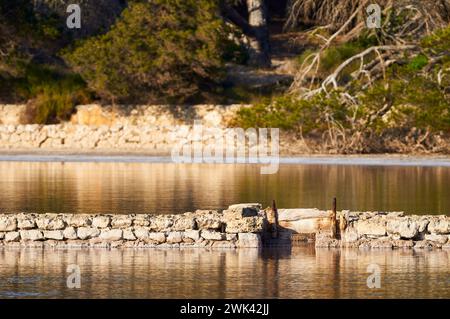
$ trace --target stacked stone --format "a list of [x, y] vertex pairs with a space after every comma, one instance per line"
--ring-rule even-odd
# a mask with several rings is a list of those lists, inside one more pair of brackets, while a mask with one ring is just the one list
[[[0, 125], [0, 149], [22, 150], [81, 151], [100, 150], [98, 151], [123, 150], [168, 153], [182, 141], [198, 140], [193, 125], [154, 126], [126, 125], [118, 124], [111, 126], [104, 125], [100, 126], [91, 126], [65, 123], [56, 125]], [[204, 128], [201, 137], [202, 147], [213, 147], [217, 142], [215, 132]], [[232, 129], [224, 129], [224, 136]]]
[[338, 218], [345, 227], [341, 230], [340, 238], [334, 239], [328, 236], [319, 234], [316, 235], [316, 247], [322, 247], [379, 248], [445, 248], [450, 249], [450, 217], [443, 215], [409, 215], [405, 216], [403, 212], [354, 212], [345, 211], [338, 213]]
[[265, 232], [266, 222], [266, 217], [259, 204], [242, 204], [231, 206], [221, 213], [213, 210], [199, 210], [193, 213], [187, 213], [179, 215], [112, 215], [104, 214], [98, 215], [76, 214], [0, 214], [0, 245], [12, 246], [55, 247], [115, 247], [170, 248], [193, 247], [232, 248], [256, 248], [261, 247], [261, 233]]
[[167, 153], [181, 141], [192, 138], [194, 134], [193, 124], [195, 118], [204, 128], [202, 142], [207, 146], [212, 146], [216, 144], [214, 132], [208, 133], [207, 128], [227, 127], [228, 123], [234, 118], [237, 111], [246, 105], [197, 105], [189, 107], [157, 105], [129, 107], [125, 106], [111, 107], [103, 107], [99, 105], [83, 105], [78, 107], [70, 122], [54, 125], [21, 124], [21, 119], [26, 112], [26, 105], [0, 105], [0, 148], [27, 150], [31, 149], [84, 151], [89, 150], [104, 150], [119, 149], [123, 150], [156, 151]]

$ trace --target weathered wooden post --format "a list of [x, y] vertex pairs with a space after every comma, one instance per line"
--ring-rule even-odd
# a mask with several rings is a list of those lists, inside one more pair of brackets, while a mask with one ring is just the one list
[[274, 222], [272, 225], [272, 238], [277, 239], [278, 237], [278, 236], [279, 218], [275, 200], [273, 200], [272, 205], [272, 211], [274, 215]]
[[336, 197], [334, 197], [333, 202], [332, 214], [331, 218], [332, 218], [331, 222], [331, 226], [332, 238], [337, 238], [337, 201]]

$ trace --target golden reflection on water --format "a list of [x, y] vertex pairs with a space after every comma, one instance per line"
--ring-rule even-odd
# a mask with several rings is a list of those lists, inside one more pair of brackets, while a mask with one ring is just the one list
[[158, 163], [83, 163], [39, 162], [0, 162], [0, 211], [111, 213], [135, 213], [162, 212], [179, 213], [199, 208], [212, 209], [221, 209], [238, 202], [260, 202], [268, 206], [272, 199], [276, 199], [279, 207], [305, 207], [330, 208], [331, 198], [338, 196], [338, 205], [341, 209], [403, 211], [413, 213], [450, 214], [450, 167], [415, 167], [308, 165], [282, 165], [277, 175], [260, 175], [258, 165], [186, 164]]
[[[0, 249], [0, 298], [142, 298], [450, 298], [450, 251], [415, 251], [385, 250], [375, 251], [349, 250], [339, 251], [322, 249], [317, 251], [310, 246], [292, 248], [292, 250], [236, 250], [210, 251], [202, 249], [170, 250], [73, 250]], [[70, 289], [66, 287], [67, 265], [78, 264], [81, 271], [81, 289]], [[367, 265], [376, 263], [381, 267], [381, 289], [368, 289], [366, 282], [368, 276]]]

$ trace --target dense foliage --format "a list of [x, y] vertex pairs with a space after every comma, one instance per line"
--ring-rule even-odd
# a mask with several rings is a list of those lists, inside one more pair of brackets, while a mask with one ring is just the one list
[[157, 0], [150, 2], [134, 2], [123, 12], [122, 16], [108, 33], [82, 42], [73, 51], [65, 54], [67, 61], [86, 80], [90, 87], [103, 97], [115, 101], [130, 101], [139, 102], [151, 100], [172, 99], [176, 100], [185, 99], [208, 90], [220, 80], [222, 64], [221, 56], [224, 31], [223, 21], [218, 17], [217, 7], [214, 1], [204, 0], [200, 1], [192, 0], [181, 1], [171, 0]]
[[[389, 151], [380, 147], [381, 139], [386, 138], [386, 134], [400, 135], [413, 130], [419, 134], [418, 139], [423, 138], [423, 143], [430, 134], [442, 132], [448, 134], [450, 129], [450, 26], [424, 38], [419, 45], [419, 50], [413, 54], [404, 51], [401, 63], [391, 65], [386, 69], [384, 78], [377, 80], [371, 86], [364, 88], [356, 81], [347, 84], [346, 89], [337, 89], [315, 95], [311, 98], [300, 98], [296, 95], [288, 95], [260, 103], [252, 107], [241, 110], [236, 120], [236, 124], [246, 127], [277, 127], [297, 131], [303, 134], [319, 134], [343, 152], [360, 152]], [[324, 53], [326, 60], [337, 65], [348, 57], [345, 52], [355, 50], [351, 55], [361, 51], [358, 46], [347, 43], [330, 49]], [[326, 62], [323, 72], [331, 68]], [[355, 71], [350, 64], [348, 72]]]
[[[86, 36], [86, 32], [71, 31], [65, 28], [65, 10], [59, 10], [60, 2], [54, 5], [59, 9], [51, 10], [53, 3], [46, 0], [46, 10], [38, 10], [32, 0], [1, 0], [0, 8], [0, 100], [10, 102], [27, 100], [29, 105], [29, 122], [51, 123], [68, 118], [76, 103], [94, 98], [106, 103], [115, 102], [137, 103], [195, 101], [220, 94], [224, 72], [224, 61], [236, 61], [246, 59], [241, 47], [230, 39], [231, 30], [220, 16], [217, 0], [186, 1], [168, 0], [143, 1], [137, 0], [128, 1], [128, 6], [115, 21], [108, 17], [105, 21], [92, 24], [95, 30], [103, 30], [99, 27], [110, 21], [110, 27], [99, 34], [94, 33]], [[114, 11], [120, 9], [120, 1], [116, 1]], [[83, 1], [83, 5], [94, 5]], [[104, 2], [97, 5], [108, 5]]]

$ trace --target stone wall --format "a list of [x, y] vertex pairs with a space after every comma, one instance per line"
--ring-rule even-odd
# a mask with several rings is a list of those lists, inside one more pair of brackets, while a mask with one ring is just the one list
[[248, 106], [239, 104], [229, 105], [144, 105], [127, 106], [125, 105], [119, 106], [102, 106], [94, 104], [90, 105], [82, 105], [77, 107], [76, 112], [72, 117], [70, 122], [73, 124], [83, 125], [98, 126], [104, 125], [111, 126], [117, 125], [128, 126], [158, 126], [163, 127], [190, 124], [195, 120], [201, 121], [203, 125], [212, 127], [221, 126], [227, 126], [230, 121], [239, 109]]
[[0, 246], [17, 247], [42, 247], [75, 248], [83, 247], [104, 248], [116, 247], [133, 248], [180, 248], [184, 247], [239, 248], [261, 248], [261, 235], [266, 229], [266, 218], [260, 204], [241, 204], [231, 206], [222, 212], [207, 210], [200, 210], [178, 215], [121, 215], [55, 214], [0, 214]]
[[5, 104], [0, 104], [0, 125], [17, 125], [21, 124], [24, 113], [25, 115], [26, 105], [6, 104]]
[[[194, 120], [206, 128], [226, 127], [236, 112], [243, 105], [230, 105], [226, 106], [210, 105], [178, 106], [149, 106], [119, 107], [92, 105], [79, 106], [76, 113], [72, 117], [70, 122], [56, 125], [20, 124], [25, 107], [16, 105], [0, 105], [0, 150], [39, 151], [62, 151], [85, 152], [93, 151], [118, 152], [136, 151], [144, 153], [163, 155], [169, 155], [174, 146], [182, 140], [188, 138], [193, 131]], [[215, 141], [214, 137], [211, 133], [210, 144], [214, 145]], [[208, 141], [204, 141], [205, 146], [209, 145]]]
[[326, 247], [359, 248], [367, 249], [376, 248], [412, 248], [416, 249], [427, 248], [443, 248], [450, 249], [450, 217], [443, 215], [406, 215], [402, 212], [356, 212], [344, 211], [337, 214], [338, 238], [332, 238], [326, 233], [320, 233], [316, 234], [316, 247]]
[[213, 210], [199, 210], [178, 215], [158, 215], [144, 214], [140, 215], [74, 214], [0, 214], [0, 246], [17, 247], [96, 248], [228, 248], [260, 248], [264, 246], [291, 246], [300, 243], [315, 241], [315, 248], [404, 249], [450, 249], [450, 216], [406, 215], [400, 212], [355, 212], [345, 211], [337, 212], [337, 222], [333, 222], [333, 215], [331, 211], [322, 211], [315, 209], [278, 209], [278, 227], [275, 223], [275, 214], [270, 208], [262, 210], [260, 204], [236, 204], [221, 212]]

